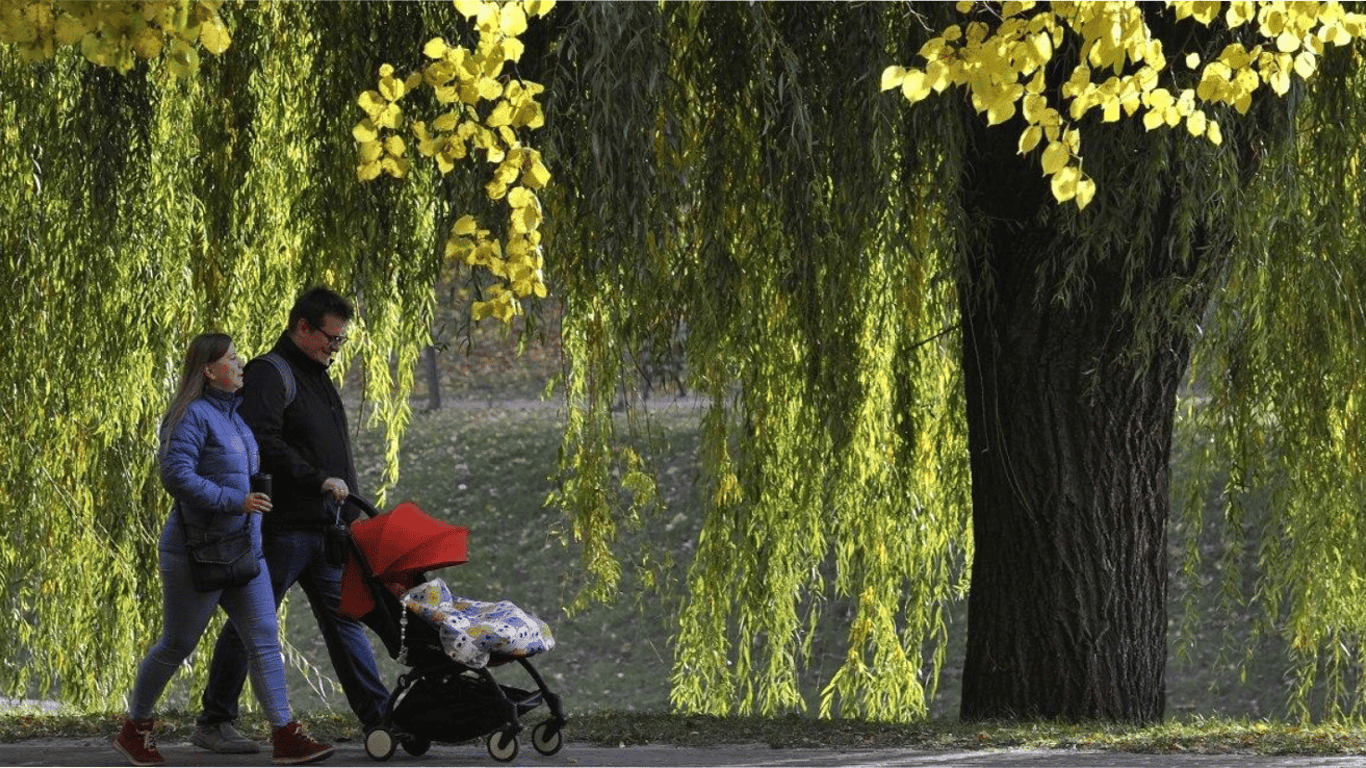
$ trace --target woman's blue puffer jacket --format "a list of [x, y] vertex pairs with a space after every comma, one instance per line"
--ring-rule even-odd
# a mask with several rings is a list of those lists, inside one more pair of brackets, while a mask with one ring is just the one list
[[260, 514], [245, 515], [241, 507], [250, 489], [250, 476], [258, 471], [260, 459], [257, 443], [250, 429], [237, 413], [238, 397], [210, 387], [203, 396], [191, 403], [173, 434], [162, 438], [169, 441], [161, 455], [160, 472], [163, 485], [177, 503], [163, 530], [159, 547], [164, 550], [184, 552], [185, 534], [198, 543], [210, 528], [216, 533], [226, 533], [248, 524], [253, 532], [254, 549], [260, 554]]

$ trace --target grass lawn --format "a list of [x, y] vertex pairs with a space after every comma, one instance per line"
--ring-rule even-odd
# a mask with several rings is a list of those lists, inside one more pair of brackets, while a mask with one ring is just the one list
[[[387, 495], [386, 509], [401, 501], [413, 501], [430, 515], [469, 528], [469, 563], [432, 572], [446, 580], [455, 594], [482, 600], [509, 600], [549, 622], [559, 645], [533, 662], [573, 711], [662, 711], [667, 708], [671, 662], [665, 618], [671, 611], [664, 598], [644, 592], [628, 568], [623, 594], [614, 605], [594, 605], [571, 614], [568, 610], [581, 584], [577, 553], [560, 512], [545, 506], [556, 469], [563, 412], [534, 401], [520, 401], [520, 407], [464, 403], [415, 416], [404, 443], [401, 482]], [[318, 668], [307, 675], [296, 657], [290, 671], [292, 695], [300, 708], [323, 706], [345, 712], [345, 699], [331, 680], [330, 665], [300, 590], [291, 592], [292, 609], [285, 628], [289, 643]], [[657, 416], [656, 445], [662, 455], [677, 455], [680, 466], [689, 466], [697, 437], [692, 410], [674, 410]], [[355, 444], [362, 488], [376, 488], [383, 459], [377, 435], [363, 435]], [[682, 560], [696, 535], [695, 525], [676, 523], [665, 532]], [[383, 673], [390, 681], [404, 670], [374, 642]], [[691, 491], [691, 479], [673, 471], [673, 496]], [[519, 669], [505, 668], [507, 681], [516, 685], [525, 679]], [[659, 543], [658, 531], [647, 534]]]
[[[581, 584], [577, 548], [567, 535], [561, 514], [543, 504], [553, 485], [563, 414], [555, 404], [523, 399], [504, 406], [466, 400], [449, 402], [440, 411], [416, 413], [402, 451], [402, 479], [387, 500], [387, 506], [409, 499], [434, 516], [470, 528], [470, 563], [438, 572], [457, 594], [484, 600], [507, 599], [545, 619], [553, 628], [559, 646], [534, 661], [573, 713], [618, 712], [654, 713], [667, 711], [671, 658], [669, 620], [677, 606], [658, 593], [644, 591], [628, 565], [622, 597], [613, 605], [593, 605], [572, 614], [567, 611]], [[1232, 652], [1224, 645], [1223, 630], [1242, 643], [1241, 616], [1228, 617], [1212, 606], [1190, 636], [1175, 632], [1183, 610], [1174, 588], [1168, 681], [1168, 716], [1180, 717], [1283, 718], [1286, 685], [1281, 659], [1268, 641]], [[670, 511], [646, 530], [629, 535], [639, 544], [649, 543], [674, 564], [664, 575], [680, 584], [697, 536], [698, 516], [692, 495], [697, 437], [697, 410], [676, 405], [656, 408], [650, 422], [651, 451], [660, 465]], [[346, 711], [345, 699], [330, 681], [330, 665], [297, 588], [291, 598], [299, 609], [287, 623], [287, 639], [320, 669], [310, 686], [297, 657], [291, 669], [291, 687], [300, 708]], [[820, 689], [843, 658], [843, 640], [838, 611], [830, 605], [824, 630], [813, 645], [817, 652], [802, 676], [814, 712]], [[950, 661], [930, 709], [933, 718], [953, 719], [957, 712], [966, 608], [959, 606], [951, 627]], [[382, 463], [376, 435], [362, 435], [356, 444], [363, 488], [375, 488]], [[376, 644], [384, 675], [391, 680], [404, 670]]]

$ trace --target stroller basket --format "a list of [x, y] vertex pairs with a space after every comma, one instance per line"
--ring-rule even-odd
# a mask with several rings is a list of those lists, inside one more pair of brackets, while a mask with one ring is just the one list
[[434, 668], [409, 676], [401, 677], [393, 697], [392, 717], [413, 734], [441, 734], [442, 740], [456, 742], [474, 739], [502, 728], [507, 718], [506, 707], [515, 707], [518, 717], [535, 709], [543, 699], [542, 694], [495, 683], [490, 679], [455, 665], [447, 669]]

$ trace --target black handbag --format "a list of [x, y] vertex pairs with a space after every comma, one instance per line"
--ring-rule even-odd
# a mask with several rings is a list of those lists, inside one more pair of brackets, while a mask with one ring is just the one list
[[[252, 546], [252, 538], [248, 518], [240, 529], [223, 534], [206, 534], [204, 540], [196, 544], [191, 543], [186, 532], [186, 549], [190, 560], [192, 581], [196, 591], [209, 592], [246, 585], [260, 573], [260, 564]], [[183, 514], [180, 519], [183, 531], [186, 531]]]

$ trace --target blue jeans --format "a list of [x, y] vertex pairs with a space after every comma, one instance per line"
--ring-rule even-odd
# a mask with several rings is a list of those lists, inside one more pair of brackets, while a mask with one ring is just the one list
[[[277, 607], [290, 587], [297, 582], [302, 586], [325, 642], [336, 675], [351, 708], [365, 729], [377, 725], [385, 713], [389, 693], [381, 678], [363, 625], [358, 621], [341, 616], [337, 611], [340, 601], [342, 567], [327, 564], [324, 551], [324, 535], [321, 529], [266, 531], [262, 542]], [[236, 627], [228, 622], [219, 636], [210, 669], [208, 683], [202, 696], [202, 712], [198, 720], [201, 726], [237, 719], [239, 700], [247, 672], [245, 649]]]
[[[266, 564], [262, 563], [261, 574], [244, 586], [211, 592], [198, 592], [193, 587], [188, 557], [183, 551], [160, 549], [159, 560], [163, 588], [164, 632], [141, 663], [129, 704], [129, 718], [148, 719], [170, 679], [197, 645], [214, 611], [221, 605], [229, 617], [231, 627], [240, 624], [245, 630], [249, 643], [253, 686], [272, 725], [283, 726], [291, 720], [283, 662], [278, 643], [277, 615], [272, 602]], [[238, 644], [245, 678], [247, 653], [239, 639]]]

